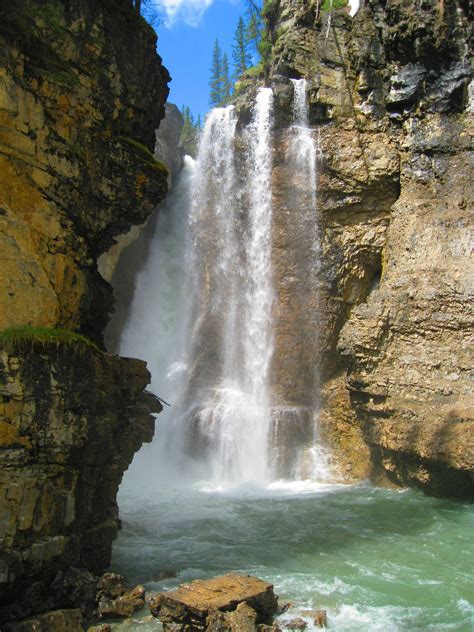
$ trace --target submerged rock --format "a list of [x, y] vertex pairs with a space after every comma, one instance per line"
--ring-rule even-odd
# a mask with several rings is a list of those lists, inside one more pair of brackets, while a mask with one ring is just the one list
[[304, 619], [300, 618], [296, 618], [289, 621], [284, 622], [284, 628], [290, 630], [304, 630], [306, 629], [308, 624], [307, 623]]
[[312, 618], [315, 626], [320, 627], [327, 627], [327, 612], [324, 610], [306, 610], [301, 612], [302, 616]]
[[[255, 629], [255, 622], [262, 623], [268, 622], [278, 609], [277, 597], [274, 593], [272, 585], [255, 577], [232, 573], [207, 580], [196, 580], [188, 584], [184, 584], [174, 591], [159, 594], [150, 601], [150, 609], [152, 614], [157, 617], [167, 626], [171, 624], [182, 624], [183, 629], [196, 630], [246, 630], [251, 628], [237, 626], [247, 626], [252, 618], [250, 610], [255, 611], [255, 618], [251, 629]], [[236, 612], [232, 617], [226, 616], [222, 617], [216, 612], [225, 613]], [[248, 608], [243, 608], [241, 604], [246, 604]]]

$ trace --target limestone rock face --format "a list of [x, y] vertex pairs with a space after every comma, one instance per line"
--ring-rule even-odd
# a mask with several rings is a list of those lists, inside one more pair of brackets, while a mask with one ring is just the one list
[[144, 362], [107, 355], [79, 343], [74, 346], [33, 346], [26, 348], [2, 350], [0, 357], [0, 438], [2, 447], [0, 461], [0, 504], [2, 512], [0, 539], [0, 615], [3, 620], [74, 604], [73, 591], [95, 594], [95, 579], [90, 576], [71, 577], [71, 568], [87, 569], [96, 574], [103, 572], [110, 563], [111, 545], [119, 527], [116, 496], [123, 473], [141, 444], [152, 439], [154, 423], [149, 409], [162, 410], [159, 401], [152, 403], [144, 390], [149, 381], [149, 375]]
[[169, 76], [155, 51], [156, 35], [133, 11], [131, 2], [124, 0], [112, 3], [83, 0], [73, 3], [21, 0], [0, 10], [0, 283], [7, 290], [0, 295], [0, 328], [27, 323], [37, 326], [57, 326], [78, 329], [99, 340], [112, 304], [111, 290], [97, 272], [96, 260], [99, 254], [111, 246], [115, 236], [127, 231], [131, 225], [143, 223], [154, 207], [165, 196], [167, 172], [153, 157], [155, 129], [163, 116]]
[[[272, 51], [264, 77], [273, 88], [275, 105], [274, 200], [274, 264], [278, 303], [273, 370], [276, 399], [296, 407], [319, 407], [319, 436], [331, 447], [338, 466], [333, 475], [347, 480], [371, 477], [376, 481], [419, 486], [433, 494], [472, 495], [473, 406], [468, 353], [471, 343], [468, 323], [472, 321], [472, 272], [468, 243], [472, 212], [472, 120], [469, 110], [469, 32], [467, 3], [454, 0], [418, 0], [410, 4], [397, 0], [365, 0], [354, 19], [344, 10], [324, 11], [316, 0], [278, 0], [266, 12]], [[316, 209], [320, 244], [318, 284], [307, 286], [308, 264], [300, 252], [306, 252], [311, 208], [301, 204], [298, 192], [308, 187], [288, 162], [294, 92], [290, 78], [307, 78], [309, 117], [319, 148]], [[241, 90], [235, 102], [245, 126], [256, 84]]]

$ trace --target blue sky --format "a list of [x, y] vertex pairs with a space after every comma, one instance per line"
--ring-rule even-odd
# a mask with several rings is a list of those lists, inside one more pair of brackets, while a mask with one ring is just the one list
[[212, 51], [216, 36], [222, 49], [226, 51], [231, 62], [231, 49], [235, 30], [239, 18], [244, 12], [242, 0], [158, 0], [158, 4], [167, 16], [167, 23], [157, 27], [158, 39], [157, 49], [173, 79], [171, 83], [169, 101], [175, 103], [180, 107], [184, 104], [189, 106], [194, 114], [204, 116], [209, 109], [209, 79]]

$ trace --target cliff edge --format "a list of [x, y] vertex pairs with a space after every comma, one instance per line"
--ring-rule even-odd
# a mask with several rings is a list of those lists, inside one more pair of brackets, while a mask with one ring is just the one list
[[88, 573], [102, 573], [110, 563], [111, 546], [119, 525], [116, 495], [123, 473], [142, 443], [153, 438], [153, 413], [162, 409], [158, 401], [144, 391], [150, 379], [144, 362], [106, 355], [102, 350], [102, 334], [113, 304], [112, 289], [97, 272], [97, 258], [114, 243], [114, 238], [136, 224], [142, 224], [166, 194], [168, 170], [153, 156], [156, 128], [163, 117], [169, 76], [156, 52], [156, 34], [135, 11], [130, 0], [20, 1], [0, 7], [0, 332], [0, 572], [0, 621], [14, 620], [46, 610], [84, 605]]

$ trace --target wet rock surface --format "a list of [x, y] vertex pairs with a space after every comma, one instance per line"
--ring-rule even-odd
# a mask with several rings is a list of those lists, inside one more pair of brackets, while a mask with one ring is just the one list
[[113, 301], [111, 288], [97, 273], [96, 258], [114, 243], [115, 236], [127, 231], [131, 225], [143, 223], [166, 193], [167, 172], [153, 157], [156, 129], [163, 115], [169, 76], [156, 52], [156, 34], [134, 13], [131, 2], [120, 0], [114, 3], [90, 1], [49, 3], [21, 0], [13, 6], [0, 8], [0, 123], [0, 250], [3, 254], [0, 270], [2, 285], [7, 291], [0, 294], [0, 328], [27, 323], [37, 326], [57, 326], [80, 329], [90, 337], [100, 340]]
[[[79, 330], [99, 345], [113, 303], [112, 290], [97, 271], [97, 257], [114, 243], [115, 237], [144, 222], [166, 193], [168, 172], [153, 156], [156, 130], [163, 115], [169, 76], [156, 52], [156, 34], [134, 11], [130, 0], [62, 2], [21, 1], [0, 7], [0, 244], [0, 329], [18, 325]], [[36, 344], [34, 338], [19, 348], [3, 344], [0, 353], [0, 622], [35, 616], [34, 629], [76, 630], [75, 607], [87, 615], [93, 610], [97, 578], [110, 564], [111, 545], [119, 527], [116, 493], [123, 474], [139, 447], [153, 436], [152, 410], [161, 408], [144, 390], [150, 378], [143, 362], [111, 357], [88, 345]]]
[[[320, 11], [319, 2], [280, 0], [267, 15], [273, 52], [265, 74], [275, 94], [274, 211], [274, 268], [279, 304], [272, 371], [277, 400], [311, 408], [317, 398], [314, 374], [316, 365], [321, 377], [320, 436], [334, 454], [334, 478], [348, 481], [369, 477], [380, 483], [418, 486], [432, 494], [472, 496], [473, 446], [472, 392], [466, 351], [472, 344], [467, 323], [472, 319], [471, 265], [466, 237], [472, 208], [472, 120], [469, 114], [469, 32], [467, 4], [455, 0], [419, 2], [407, 5], [396, 0], [365, 0], [354, 19], [344, 11]], [[299, 204], [296, 192], [306, 186], [298, 174], [288, 179], [288, 136], [292, 118], [293, 89], [290, 78], [307, 78], [310, 120], [319, 146], [317, 203], [321, 244], [320, 282], [315, 291], [305, 286], [301, 253], [305, 251], [307, 209]], [[255, 86], [239, 93], [236, 103], [245, 123]], [[290, 191], [284, 189], [287, 180], [293, 183]]]
[[207, 580], [196, 580], [188, 584], [184, 584], [174, 591], [159, 594], [150, 601], [150, 609], [153, 615], [166, 625], [180, 625], [182, 630], [212, 630], [216, 632], [220, 630], [232, 630], [244, 632], [255, 629], [255, 622], [260, 623], [268, 622], [277, 610], [278, 604], [272, 585], [255, 577], [236, 574], [230, 574]]

